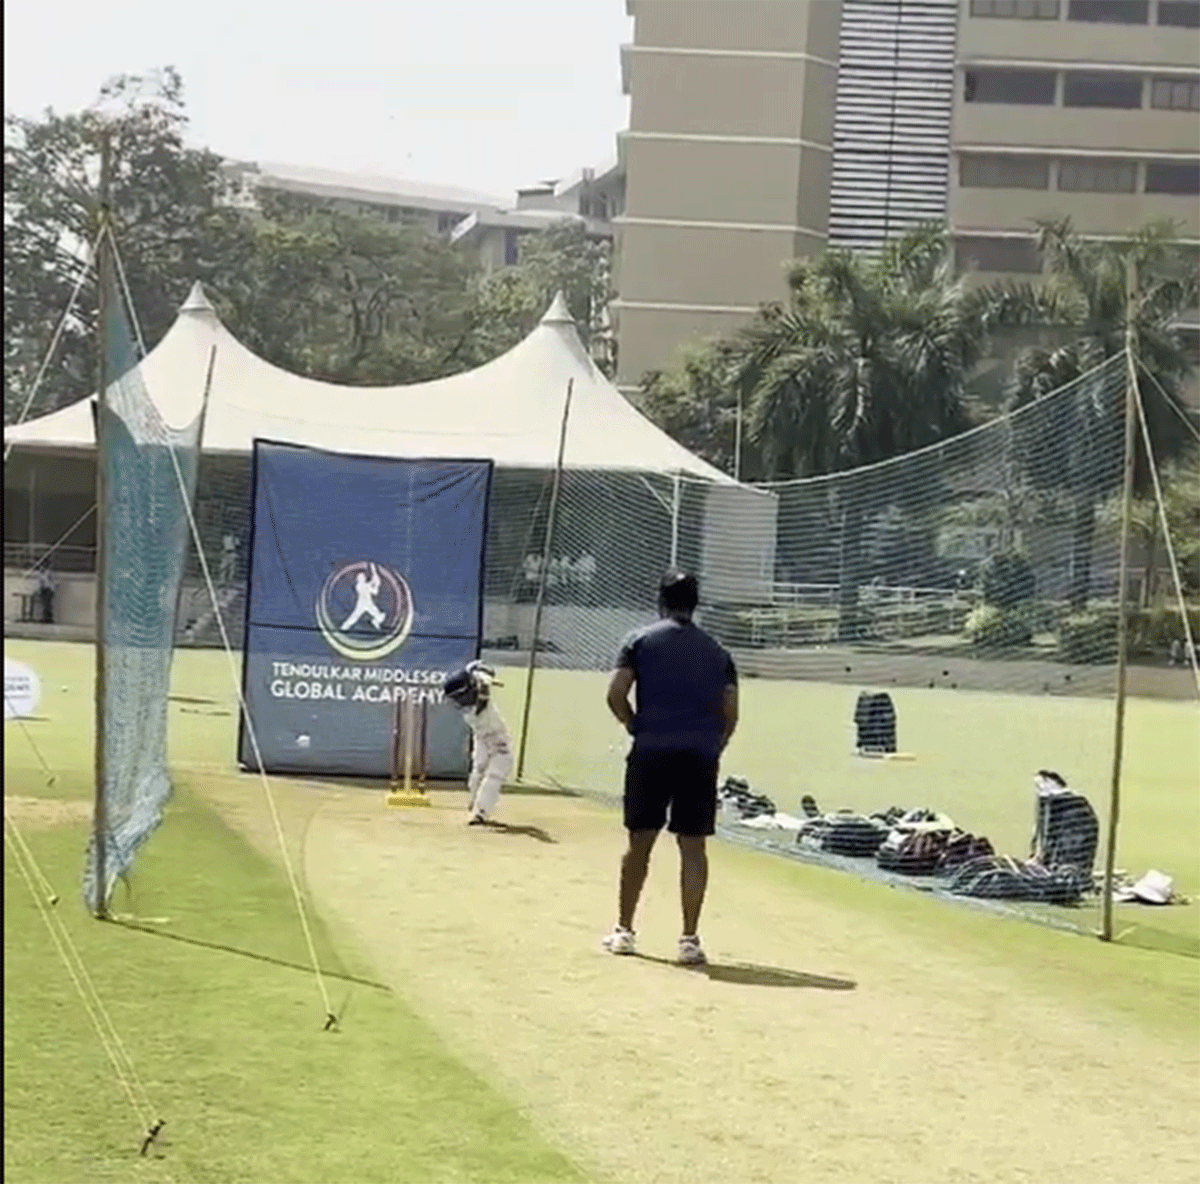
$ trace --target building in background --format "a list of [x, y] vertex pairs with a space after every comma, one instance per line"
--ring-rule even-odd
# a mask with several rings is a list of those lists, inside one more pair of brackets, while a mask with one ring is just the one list
[[1200, 0], [714, 0], [625, 0], [635, 22], [633, 43], [623, 48], [622, 77], [631, 101], [629, 129], [619, 138], [628, 202], [617, 222], [616, 315], [620, 385], [633, 390], [648, 370], [668, 365], [684, 342], [729, 332], [760, 304], [784, 295], [788, 261], [833, 245], [866, 250], [924, 220], [946, 220], [955, 236], [958, 264], [985, 277], [1034, 277], [1039, 269], [1032, 233], [1035, 218], [1068, 215], [1084, 234], [1116, 237], [1152, 219], [1171, 218], [1200, 252]]
[[419, 228], [477, 250], [483, 267], [490, 271], [518, 262], [521, 239], [563, 219], [584, 219], [593, 234], [606, 239], [612, 237], [612, 217], [624, 207], [624, 177], [615, 162], [600, 170], [586, 169], [562, 181], [550, 180], [518, 191], [515, 203], [490, 195], [453, 188], [285, 164], [229, 161], [223, 166], [228, 188], [226, 200], [242, 208], [257, 209], [266, 193], [284, 194], [297, 201], [374, 215], [394, 224]]
[[612, 239], [613, 220], [624, 208], [624, 174], [615, 160], [602, 169], [584, 169], [564, 180], [550, 180], [518, 190], [515, 207], [504, 209], [478, 209], [456, 226], [451, 235], [453, 241], [463, 242], [478, 250], [484, 268], [489, 271], [515, 264], [520, 258], [520, 239], [564, 219], [579, 219], [587, 225], [589, 233], [597, 238]]
[[228, 200], [232, 204], [251, 209], [258, 207], [265, 193], [282, 194], [301, 202], [308, 201], [314, 206], [333, 206], [361, 213], [370, 213], [390, 222], [427, 229], [431, 232], [448, 236], [463, 219], [480, 210], [502, 210], [507, 205], [502, 198], [459, 189], [400, 181], [393, 178], [352, 174], [294, 165], [260, 162], [227, 161], [223, 167], [228, 185]]

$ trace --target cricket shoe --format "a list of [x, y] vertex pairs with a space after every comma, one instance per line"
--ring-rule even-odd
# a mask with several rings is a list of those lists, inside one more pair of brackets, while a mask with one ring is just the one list
[[472, 814], [467, 823], [468, 826], [486, 826], [490, 823], [486, 816], [482, 814]]
[[676, 962], [681, 965], [692, 966], [698, 966], [707, 964], [707, 959], [698, 937], [694, 935], [686, 935], [679, 938]]
[[609, 935], [602, 939], [602, 947], [609, 952], [616, 955], [630, 955], [636, 953], [636, 941], [634, 932], [617, 925]]

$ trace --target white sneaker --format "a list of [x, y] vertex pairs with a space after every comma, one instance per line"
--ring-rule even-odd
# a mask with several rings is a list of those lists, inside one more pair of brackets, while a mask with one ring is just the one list
[[678, 943], [677, 962], [681, 965], [705, 965], [707, 960], [698, 936], [691, 936], [681, 936]]
[[636, 939], [633, 931], [625, 929], [620, 926], [616, 926], [613, 931], [602, 940], [602, 945], [604, 949], [613, 954], [620, 955], [629, 955], [636, 952]]

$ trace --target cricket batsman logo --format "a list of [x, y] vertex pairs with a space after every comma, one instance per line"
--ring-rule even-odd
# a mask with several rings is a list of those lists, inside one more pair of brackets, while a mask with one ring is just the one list
[[375, 661], [392, 653], [404, 643], [411, 631], [414, 619], [414, 605], [409, 585], [397, 572], [373, 561], [361, 560], [336, 568], [326, 580], [317, 601], [316, 618], [319, 629], [329, 646], [341, 656], [354, 661]]

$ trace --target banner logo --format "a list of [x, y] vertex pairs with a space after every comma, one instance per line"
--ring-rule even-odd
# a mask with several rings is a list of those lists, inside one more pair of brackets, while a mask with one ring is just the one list
[[316, 619], [323, 638], [334, 651], [347, 659], [366, 662], [381, 659], [396, 651], [410, 635], [414, 619], [414, 605], [409, 585], [396, 571], [373, 561], [361, 560], [340, 567], [330, 574], [323, 586], [316, 605]]

